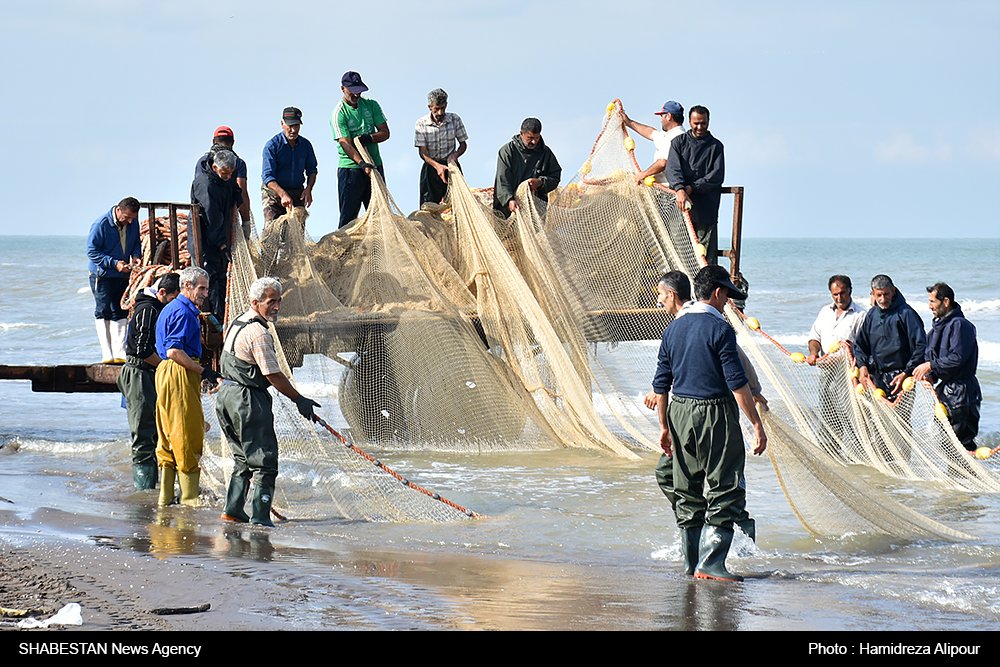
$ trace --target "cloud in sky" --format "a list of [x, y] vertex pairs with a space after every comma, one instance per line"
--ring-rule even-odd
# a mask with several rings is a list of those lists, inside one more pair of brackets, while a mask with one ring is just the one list
[[954, 152], [950, 143], [939, 141], [933, 144], [921, 144], [910, 132], [896, 132], [889, 139], [880, 141], [875, 145], [874, 154], [877, 160], [882, 163], [908, 165], [921, 165], [931, 163], [951, 162]]

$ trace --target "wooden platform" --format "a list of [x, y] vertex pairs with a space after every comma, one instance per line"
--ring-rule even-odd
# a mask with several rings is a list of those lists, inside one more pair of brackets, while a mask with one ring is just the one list
[[62, 392], [66, 393], [81, 392], [119, 392], [116, 383], [122, 364], [92, 364], [90, 365], [27, 366], [14, 366], [0, 365], [0, 380], [31, 380], [33, 392]]

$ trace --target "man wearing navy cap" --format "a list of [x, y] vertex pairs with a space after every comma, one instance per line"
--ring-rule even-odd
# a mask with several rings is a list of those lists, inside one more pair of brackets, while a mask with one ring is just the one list
[[262, 201], [265, 222], [275, 219], [294, 207], [309, 207], [313, 201], [313, 190], [318, 169], [315, 152], [310, 142], [299, 134], [302, 118], [301, 111], [295, 107], [285, 107], [283, 113], [281, 123], [282, 132], [276, 135], [265, 144], [263, 151], [262, 180]]
[[639, 183], [643, 182], [646, 177], [653, 176], [658, 183], [669, 186], [664, 173], [666, 166], [672, 140], [683, 133], [684, 107], [675, 101], [667, 101], [657, 113], [661, 118], [662, 130], [657, 130], [650, 126], [634, 121], [623, 113], [623, 121], [626, 126], [645, 138], [654, 142], [655, 149], [654, 160], [651, 166], [637, 174], [636, 178]]
[[[342, 88], [343, 98], [332, 113], [330, 123], [339, 148], [338, 179], [339, 202], [340, 212], [339, 227], [343, 227], [358, 217], [362, 204], [367, 210], [371, 197], [371, 169], [377, 169], [384, 179], [384, 171], [378, 145], [389, 138], [390, 134], [386, 119], [378, 102], [372, 99], [361, 97], [361, 93], [369, 90], [357, 72], [349, 71], [342, 76]], [[353, 143], [356, 136], [369, 153], [372, 163], [366, 162]]]

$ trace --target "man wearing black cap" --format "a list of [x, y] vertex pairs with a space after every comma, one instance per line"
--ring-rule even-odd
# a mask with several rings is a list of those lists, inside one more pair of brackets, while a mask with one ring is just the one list
[[[340, 216], [339, 227], [343, 227], [358, 217], [362, 204], [367, 210], [371, 197], [371, 185], [370, 174], [372, 169], [377, 169], [384, 179], [384, 172], [378, 144], [387, 140], [391, 134], [386, 119], [378, 102], [372, 99], [361, 97], [361, 93], [369, 90], [357, 72], [349, 71], [342, 76], [342, 88], [343, 98], [332, 113], [330, 123], [339, 148], [338, 183]], [[356, 136], [371, 156], [372, 163], [366, 162], [353, 143]]]
[[709, 264], [716, 264], [718, 259], [718, 213], [724, 176], [724, 145], [709, 132], [709, 109], [699, 105], [691, 108], [689, 114], [690, 130], [672, 141], [665, 172], [671, 187], [677, 192], [676, 201], [679, 209], [688, 211], [699, 243], [706, 247], [706, 259]]
[[300, 109], [293, 107], [285, 107], [281, 122], [282, 132], [276, 135], [265, 144], [263, 151], [262, 180], [262, 201], [265, 222], [275, 219], [293, 207], [309, 207], [313, 201], [312, 192], [316, 181], [317, 163], [315, 152], [310, 142], [299, 134], [302, 119]]
[[[726, 270], [716, 265], [707, 265], [699, 271], [694, 280], [695, 295], [698, 300], [683, 317], [677, 319], [664, 330], [653, 388], [658, 397], [657, 407], [661, 426], [660, 444], [664, 451], [673, 453], [677, 519], [686, 571], [698, 578], [742, 581], [742, 577], [727, 572], [725, 562], [734, 534], [733, 524], [745, 511], [746, 499], [744, 479], [745, 455], [737, 408], [743, 411], [753, 426], [757, 442], [753, 452], [759, 455], [766, 450], [767, 437], [752, 397], [745, 372], [738, 356], [735, 332], [722, 315], [727, 298], [745, 298], [731, 281]], [[667, 394], [672, 387], [673, 397], [668, 406]]]
[[[239, 187], [242, 199], [239, 209], [242, 222], [244, 236], [249, 239], [250, 231], [250, 212], [248, 190], [248, 169], [245, 161], [236, 154], [237, 164], [233, 177], [237, 186]], [[203, 171], [202, 163], [207, 161], [209, 169], [212, 165], [214, 153], [222, 149], [227, 149], [235, 153], [233, 149], [234, 143], [234, 132], [229, 126], [220, 126], [214, 131], [212, 147], [196, 162], [195, 177]]]
[[655, 149], [654, 160], [651, 166], [637, 174], [636, 179], [638, 183], [642, 183], [648, 176], [653, 176], [655, 180], [663, 185], [668, 187], [668, 182], [664, 173], [672, 140], [684, 133], [683, 126], [683, 106], [674, 101], [667, 101], [657, 113], [661, 118], [662, 130], [657, 130], [650, 126], [634, 121], [623, 113], [623, 121], [626, 126], [636, 132], [641, 136], [654, 142]]

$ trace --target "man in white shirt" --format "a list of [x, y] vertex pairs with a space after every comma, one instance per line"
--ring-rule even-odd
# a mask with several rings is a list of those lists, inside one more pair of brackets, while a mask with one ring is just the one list
[[828, 281], [832, 302], [821, 309], [812, 327], [808, 340], [809, 354], [806, 359], [807, 363], [814, 366], [822, 356], [829, 353], [834, 345], [841, 342], [853, 343], [865, 319], [866, 310], [851, 299], [852, 287], [850, 277], [843, 275], [834, 275]]
[[664, 172], [672, 140], [683, 133], [684, 110], [682, 105], [674, 101], [667, 101], [656, 115], [661, 116], [661, 122], [662, 130], [657, 130], [653, 127], [636, 122], [623, 113], [623, 121], [626, 126], [645, 138], [654, 142], [655, 149], [654, 160], [651, 166], [637, 174], [636, 178], [638, 183], [642, 183], [647, 176], [653, 176], [657, 182], [669, 188]]

